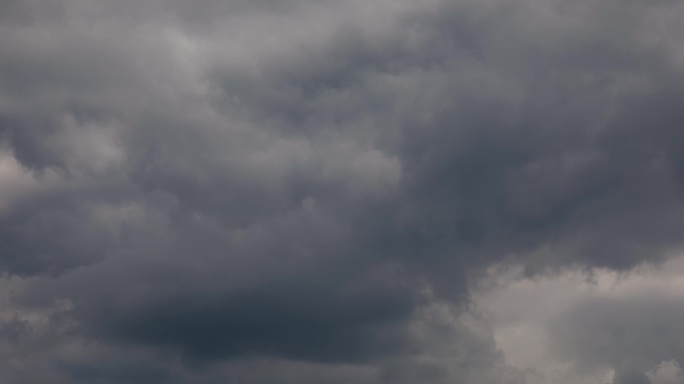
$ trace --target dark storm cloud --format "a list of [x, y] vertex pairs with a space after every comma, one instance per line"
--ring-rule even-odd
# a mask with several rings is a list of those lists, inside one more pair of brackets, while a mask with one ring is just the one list
[[[517, 4], [437, 1], [427, 3], [334, 1], [201, 1], [91, 2], [66, 0], [51, 2], [4, 2], [0, 38], [0, 132], [4, 171], [0, 178], [8, 190], [0, 195], [0, 266], [5, 274], [26, 279], [10, 301], [13, 310], [49, 319], [24, 336], [7, 328], [35, 349], [44, 344], [64, 354], [73, 352], [64, 346], [82, 338], [94, 340], [105, 356], [111, 348], [149, 348], [165, 355], [153, 359], [160, 367], [148, 371], [121, 358], [120, 366], [73, 355], [62, 365], [38, 355], [46, 378], [54, 371], [59, 380], [121, 382], [167, 379], [169, 372], [191, 379], [183, 364], [230, 364], [241, 359], [280, 358], [292, 364], [348, 364], [369, 382], [511, 382], [522, 379], [506, 367], [486, 329], [477, 338], [458, 315], [437, 325], [425, 309], [438, 303], [463, 310], [471, 271], [510, 258], [535, 271], [572, 264], [626, 269], [645, 260], [657, 260], [681, 242], [682, 166], [681, 144], [682, 49], [676, 40], [678, 3], [580, 1], [572, 4], [530, 1]], [[431, 331], [467, 348], [445, 351]], [[430, 332], [413, 334], [416, 324], [430, 324]], [[366, 376], [368, 365], [379, 371]]]
[[87, 313], [82, 316], [101, 328], [94, 331], [114, 340], [129, 340], [182, 349], [191, 360], [213, 359], [238, 355], [261, 355], [327, 362], [360, 362], [374, 356], [391, 354], [403, 344], [401, 332], [403, 323], [409, 319], [414, 301], [408, 291], [356, 280], [352, 277], [345, 281], [334, 273], [321, 268], [309, 272], [329, 275], [328, 281], [266, 282], [259, 286], [235, 292], [222, 287], [220, 292], [158, 292], [138, 303], [122, 303], [125, 308], [102, 304], [90, 304]]

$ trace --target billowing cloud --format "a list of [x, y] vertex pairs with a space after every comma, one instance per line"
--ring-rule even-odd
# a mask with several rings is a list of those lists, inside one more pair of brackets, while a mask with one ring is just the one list
[[[681, 99], [684, 95], [681, 5], [674, 1], [506, 1], [208, 0], [85, 1], [81, 0], [32, 1], [0, 0], [0, 265], [3, 286], [0, 337], [2, 382], [190, 382], [530, 383], [531, 375], [505, 352], [472, 293], [487, 267], [516, 264], [528, 278], [562, 270], [602, 268], [620, 273], [648, 263], [663, 263], [680, 248], [684, 219]], [[591, 374], [600, 369], [615, 369], [615, 382], [675, 380], [682, 346], [675, 319], [651, 324], [651, 312], [678, 318], [675, 302], [656, 294], [626, 301], [598, 297], [567, 304], [554, 332], [553, 353]], [[638, 345], [663, 352], [625, 356], [624, 350]], [[639, 336], [609, 338], [622, 327], [637, 328]]]
[[684, 321], [684, 314], [681, 310], [684, 259], [680, 256], [656, 268], [643, 266], [627, 273], [598, 269], [584, 272], [572, 271], [520, 279], [521, 272], [498, 268], [492, 268], [474, 296], [479, 310], [488, 315], [497, 343], [511, 364], [527, 372], [529, 382], [581, 383], [652, 384], [681, 382], [682, 375], [679, 363], [684, 360], [681, 325]]

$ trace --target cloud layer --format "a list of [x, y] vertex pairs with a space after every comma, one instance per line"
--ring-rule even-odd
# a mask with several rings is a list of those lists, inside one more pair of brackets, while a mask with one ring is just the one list
[[[211, 383], [532, 383], [530, 374], [497, 343], [497, 322], [477, 310], [481, 280], [491, 266], [522, 268], [516, 279], [556, 276], [565, 270], [614, 270], [617, 274], [648, 263], [659, 264], [678, 254], [684, 229], [682, 100], [684, 93], [683, 5], [675, 1], [474, 1], [241, 0], [49, 1], [4, 0], [0, 2], [0, 261], [3, 306], [0, 312], [0, 382]], [[535, 329], [553, 334], [551, 349], [559, 361], [574, 361], [577, 377], [613, 369], [615, 384], [668, 383], [681, 376], [682, 351], [678, 296], [667, 299], [660, 292], [624, 301], [592, 296], [571, 304], [553, 326], [535, 322]]]
[[492, 268], [481, 282], [474, 298], [480, 311], [489, 319], [497, 343], [511, 364], [526, 371], [529, 383], [653, 383], [681, 382], [683, 375], [679, 363], [684, 355], [682, 349], [682, 311], [684, 258], [679, 256], [658, 267], [642, 266], [627, 273], [595, 268], [591, 273], [568, 270], [560, 273], [521, 278], [522, 269]]

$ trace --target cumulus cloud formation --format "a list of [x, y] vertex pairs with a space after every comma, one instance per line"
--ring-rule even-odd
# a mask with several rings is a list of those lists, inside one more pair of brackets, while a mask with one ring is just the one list
[[684, 297], [684, 258], [679, 256], [656, 268], [642, 266], [625, 273], [603, 269], [588, 271], [567, 270], [561, 273], [522, 277], [522, 268], [491, 268], [472, 294], [479, 310], [488, 316], [496, 342], [510, 364], [526, 371], [529, 383], [643, 383], [650, 384], [683, 382], [684, 377], [679, 363], [684, 355], [681, 324], [684, 317], [680, 306]]
[[[289, 0], [109, 1], [93, 0], [0, 0], [0, 381], [72, 383], [437, 383], [530, 384], [608, 380], [616, 384], [680, 382], [684, 357], [680, 285], [672, 282], [671, 291], [648, 288], [629, 297], [570, 293], [592, 286], [575, 276], [598, 274], [625, 276], [625, 287], [643, 282], [634, 268], [654, 268], [675, 282], [684, 268], [667, 268], [679, 256], [684, 228], [684, 163], [681, 101], [684, 97], [684, 6], [677, 1], [435, 0]], [[502, 285], [510, 300], [499, 299]]]
[[657, 366], [656, 368], [646, 374], [650, 380], [652, 384], [661, 384], [678, 383], [684, 381], [684, 373], [678, 363], [674, 361], [665, 361]]

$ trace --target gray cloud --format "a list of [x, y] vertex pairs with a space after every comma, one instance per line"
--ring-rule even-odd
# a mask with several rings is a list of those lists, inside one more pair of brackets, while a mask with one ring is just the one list
[[[397, 1], [196, 1], [60, 1], [0, 1], [0, 269], [11, 286], [0, 332], [5, 354], [15, 362], [5, 381], [87, 382], [211, 382], [229, 379], [258, 383], [282, 374], [293, 382], [524, 382], [520, 372], [506, 364], [486, 326], [468, 318], [469, 285], [476, 272], [502, 260], [520, 263], [531, 273], [568, 266], [628, 269], [645, 261], [661, 261], [681, 243], [681, 109], [683, 49], [678, 41], [680, 4], [604, 1], [557, 2]], [[671, 356], [638, 367], [640, 375]], [[608, 317], [624, 309], [603, 304]], [[624, 316], [637, 318], [631, 303]]]
[[610, 382], [615, 384], [677, 382], [681, 375], [679, 363], [682, 359], [681, 323], [684, 316], [679, 308], [682, 297], [681, 285], [682, 257], [678, 256], [658, 267], [642, 266], [628, 273], [596, 268], [585, 272], [568, 270], [561, 273], [522, 278], [506, 269], [494, 269], [476, 293], [475, 300], [481, 311], [488, 314], [498, 344], [511, 364], [526, 371], [530, 383], [602, 383]]
[[570, 354], [574, 359], [578, 359], [578, 364], [591, 366], [604, 365], [615, 367], [616, 371], [615, 384], [649, 383], [646, 372], [660, 363], [671, 360], [682, 361], [684, 357], [682, 346], [681, 323], [683, 316], [680, 310], [681, 299], [667, 300], [646, 297], [627, 301], [609, 300], [588, 301], [572, 309], [571, 313], [553, 325], [551, 332], [556, 335], [554, 343], [560, 353]]

